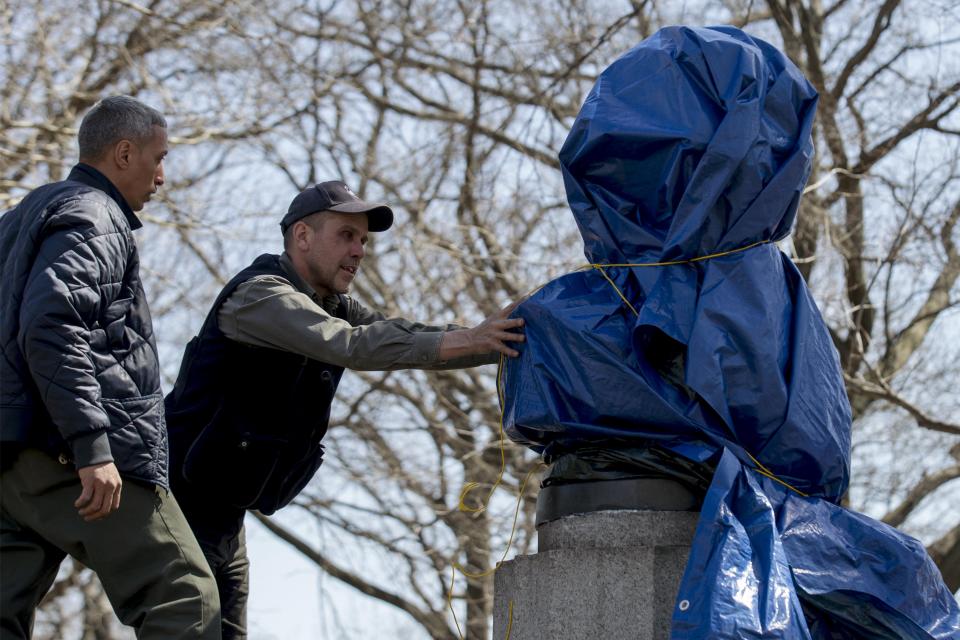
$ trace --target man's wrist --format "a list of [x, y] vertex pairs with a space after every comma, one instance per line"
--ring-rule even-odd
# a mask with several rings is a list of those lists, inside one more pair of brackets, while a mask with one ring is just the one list
[[451, 331], [444, 332], [440, 342], [439, 357], [443, 361], [475, 354], [476, 350], [472, 346], [473, 341], [470, 329], [460, 329]]

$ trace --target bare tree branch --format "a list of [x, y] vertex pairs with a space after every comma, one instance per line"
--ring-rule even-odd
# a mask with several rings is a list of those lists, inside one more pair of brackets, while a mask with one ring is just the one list
[[295, 533], [271, 519], [258, 512], [253, 512], [258, 521], [279, 538], [290, 545], [321, 568], [324, 572], [359, 591], [365, 595], [385, 602], [407, 613], [426, 629], [437, 640], [446, 640], [453, 635], [452, 630], [434, 614], [423, 611], [402, 597], [384, 590], [341, 568], [311, 547]]
[[912, 511], [918, 506], [921, 501], [943, 485], [960, 477], [960, 465], [955, 465], [941, 470], [934, 474], [924, 476], [913, 486], [908, 494], [897, 507], [883, 516], [882, 521], [892, 526], [899, 526], [904, 523]]

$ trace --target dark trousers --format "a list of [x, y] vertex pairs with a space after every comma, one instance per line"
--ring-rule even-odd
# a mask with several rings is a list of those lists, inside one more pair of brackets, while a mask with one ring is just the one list
[[120, 508], [102, 520], [85, 523], [73, 505], [82, 490], [76, 470], [37, 450], [26, 449], [0, 475], [0, 640], [26, 640], [31, 636], [36, 608], [55, 580], [60, 564], [68, 553], [97, 574], [120, 621], [135, 628], [139, 640], [204, 639], [214, 640], [220, 637], [219, 602], [214, 580], [176, 500], [164, 489], [124, 478]]
[[249, 592], [249, 568], [243, 523], [245, 509], [224, 504], [215, 497], [199, 493], [191, 487], [174, 486], [175, 491], [184, 513], [196, 537], [216, 581], [221, 607], [221, 627], [223, 640], [245, 640], [247, 636], [247, 604]]

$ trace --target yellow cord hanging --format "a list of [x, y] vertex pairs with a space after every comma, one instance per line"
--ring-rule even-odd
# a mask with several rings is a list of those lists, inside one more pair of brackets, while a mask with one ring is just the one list
[[[544, 465], [539, 460], [526, 474], [519, 488], [510, 536], [500, 560], [495, 563], [493, 567], [481, 572], [469, 572], [458, 562], [451, 563], [451, 581], [447, 596], [447, 605], [454, 619], [459, 637], [463, 640], [463, 635], [452, 601], [455, 578], [457, 570], [468, 579], [477, 579], [491, 575], [499, 568], [506, 558], [512, 546], [517, 527], [519, 512], [521, 506], [525, 489], [529, 480], [534, 473]], [[486, 509], [497, 487], [501, 484], [505, 469], [505, 435], [503, 409], [504, 405], [504, 399], [502, 381], [505, 359], [501, 353], [498, 367], [497, 384], [498, 398], [500, 402], [500, 412], [499, 425], [500, 439], [499, 443], [500, 455], [500, 469], [497, 478], [485, 500], [475, 507], [467, 506], [464, 501], [468, 493], [480, 484], [475, 482], [466, 483], [460, 495], [458, 507], [460, 511], [471, 513], [480, 513]], [[505, 640], [509, 640], [512, 628], [513, 602], [509, 603], [508, 618], [508, 625]]]
[[[502, 564], [506, 558], [512, 545], [516, 530], [520, 508], [526, 486], [532, 474], [541, 467], [543, 463], [539, 462], [528, 471], [519, 489], [511, 531], [506, 547], [499, 561], [491, 568], [481, 572], [468, 572], [459, 562], [452, 562], [451, 567], [451, 580], [447, 595], [447, 605], [453, 617], [459, 637], [463, 640], [463, 635], [452, 601], [456, 572], [458, 571], [468, 579], [477, 579], [493, 574]], [[509, 640], [512, 628], [513, 608], [513, 601], [509, 601], [508, 624], [505, 640]]]

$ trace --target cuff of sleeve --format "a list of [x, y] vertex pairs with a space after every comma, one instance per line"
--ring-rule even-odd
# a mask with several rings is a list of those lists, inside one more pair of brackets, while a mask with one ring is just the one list
[[436, 364], [439, 358], [440, 344], [443, 334], [442, 332], [419, 332], [413, 334], [413, 343], [409, 353], [413, 364], [417, 366], [424, 366]]
[[113, 461], [109, 439], [106, 431], [98, 431], [93, 433], [73, 439], [70, 443], [77, 469], [97, 464]]

